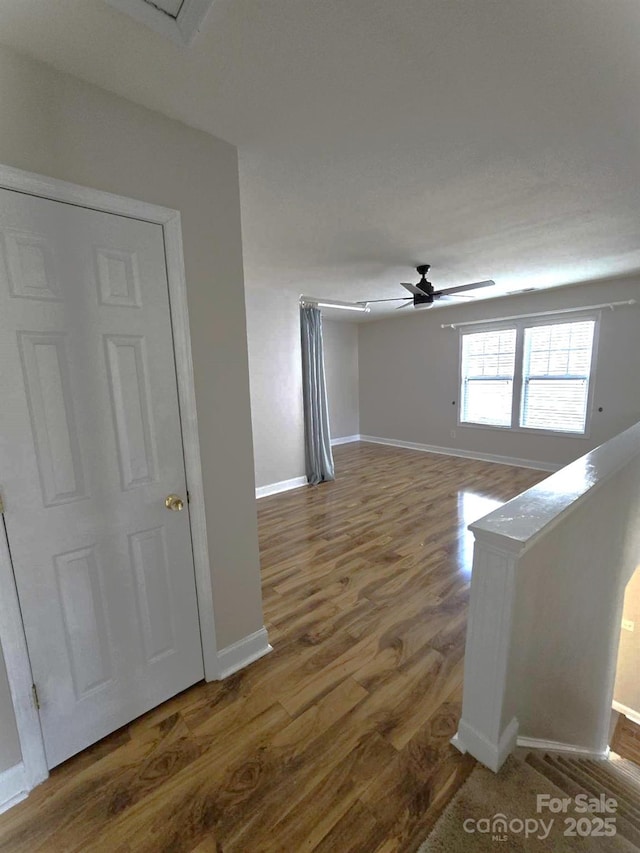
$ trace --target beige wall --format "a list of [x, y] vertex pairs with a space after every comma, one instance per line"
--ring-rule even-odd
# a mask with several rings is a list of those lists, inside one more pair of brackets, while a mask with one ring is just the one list
[[[262, 619], [254, 489], [237, 160], [235, 147], [37, 63], [2, 49], [0, 53], [0, 163], [181, 210], [198, 412], [218, 645], [224, 647], [261, 628]], [[4, 677], [0, 672], [0, 730], [11, 730]], [[0, 771], [13, 762], [16, 753], [0, 741]]]
[[331, 435], [333, 439], [359, 434], [358, 343], [358, 326], [350, 322], [323, 319], [323, 338], [326, 381]]
[[632, 621], [634, 625], [633, 631], [621, 630], [618, 654], [614, 697], [616, 701], [640, 715], [640, 680], [639, 676], [640, 666], [640, 553], [637, 554], [638, 568], [630, 579], [625, 592], [623, 614], [623, 619]]
[[304, 425], [302, 401], [300, 333], [298, 297], [290, 291], [248, 287], [246, 293], [248, 339], [256, 486], [263, 486], [303, 476], [305, 472], [304, 439]]
[[359, 370], [360, 374], [360, 430], [362, 434], [554, 464], [565, 464], [640, 420], [640, 306], [602, 312], [594, 390], [594, 410], [589, 437], [545, 436], [486, 428], [457, 426], [459, 339], [458, 331], [441, 328], [441, 324], [584, 306], [633, 298], [640, 300], [640, 277], [592, 283], [489, 301], [468, 306], [416, 312], [414, 316], [365, 323], [360, 326]]
[[[256, 487], [265, 486], [305, 476], [304, 425], [302, 390], [299, 297], [291, 291], [253, 287], [246, 287], [247, 335], [248, 341]], [[323, 333], [326, 380], [332, 438], [348, 436], [359, 433], [358, 356], [358, 332], [356, 324], [323, 318]]]

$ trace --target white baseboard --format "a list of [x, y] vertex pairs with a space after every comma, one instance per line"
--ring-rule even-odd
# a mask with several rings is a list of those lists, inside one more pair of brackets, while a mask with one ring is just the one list
[[518, 736], [517, 741], [517, 746], [532, 749], [570, 754], [577, 757], [585, 757], [600, 760], [609, 758], [609, 747], [602, 751], [555, 741], [531, 738], [524, 736]]
[[25, 799], [28, 795], [28, 788], [25, 770], [23, 763], [20, 763], [0, 773], [0, 814], [6, 811], [13, 806]]
[[629, 719], [636, 724], [640, 726], [640, 712], [634, 710], [614, 700], [612, 703], [612, 707], [613, 709]]
[[459, 723], [458, 731], [451, 740], [452, 745], [464, 754], [468, 752], [481, 763], [493, 771], [497, 773], [515, 747], [518, 729], [518, 721], [514, 716], [509, 724], [503, 731], [497, 743], [490, 742], [485, 736], [467, 724], [461, 719]]
[[269, 644], [267, 630], [263, 627], [254, 633], [223, 649], [218, 652], [219, 670], [219, 681], [252, 663], [272, 651], [272, 646]]
[[336, 446], [349, 443], [360, 441], [360, 437], [361, 436], [358, 434], [336, 438], [331, 438], [331, 446]]
[[258, 499], [304, 486], [308, 485], [307, 476], [302, 476], [274, 483], [265, 486], [255, 487], [256, 499]]
[[563, 466], [532, 460], [477, 452], [454, 448], [449, 448], [381, 437], [371, 436], [362, 434], [358, 440], [364, 442], [380, 444], [426, 452], [443, 455], [466, 458], [518, 467], [522, 467], [552, 472], [559, 470]]

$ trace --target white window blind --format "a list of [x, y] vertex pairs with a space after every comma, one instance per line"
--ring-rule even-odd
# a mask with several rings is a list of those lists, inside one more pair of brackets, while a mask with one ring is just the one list
[[581, 433], [585, 431], [595, 321], [591, 320], [535, 326], [524, 328], [523, 381], [521, 400], [520, 426], [527, 428]]
[[510, 328], [462, 335], [461, 418], [462, 422], [500, 426], [511, 426], [516, 342], [516, 328]]

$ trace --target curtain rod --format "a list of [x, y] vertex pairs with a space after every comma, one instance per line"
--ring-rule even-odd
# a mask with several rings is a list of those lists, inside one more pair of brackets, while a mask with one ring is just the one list
[[371, 310], [366, 303], [354, 303], [337, 300], [322, 299], [306, 296], [301, 296], [299, 300], [301, 307], [320, 307], [333, 308], [367, 313]]
[[495, 322], [500, 322], [534, 317], [551, 316], [568, 313], [578, 313], [586, 311], [604, 308], [608, 308], [613, 311], [616, 307], [636, 305], [638, 300], [631, 299], [625, 301], [611, 302], [592, 305], [574, 308], [568, 308], [508, 316], [506, 317], [482, 319], [483, 320], [464, 321], [459, 323], [441, 324], [442, 329], [450, 328], [454, 329], [465, 326], [477, 325]]

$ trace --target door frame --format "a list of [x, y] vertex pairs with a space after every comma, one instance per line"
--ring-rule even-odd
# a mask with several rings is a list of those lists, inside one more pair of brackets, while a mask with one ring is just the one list
[[[221, 677], [215, 630], [212, 581], [210, 569], [193, 370], [180, 211], [85, 187], [0, 164], [0, 188], [102, 212], [113, 214], [160, 225], [163, 231], [181, 426], [189, 504], [189, 513], [205, 680], [210, 681]], [[0, 526], [0, 641], [4, 655], [21, 747], [25, 790], [29, 791], [49, 776], [38, 710], [33, 693], [33, 683], [27, 645], [5, 528], [3, 519]], [[1, 495], [10, 506], [11, 495]]]

